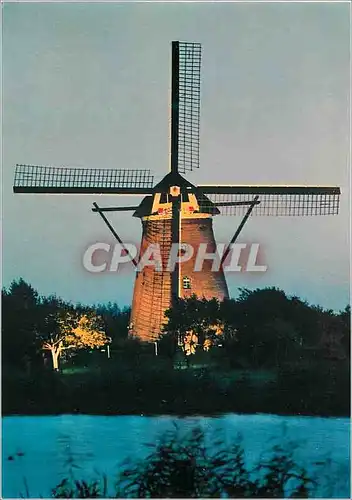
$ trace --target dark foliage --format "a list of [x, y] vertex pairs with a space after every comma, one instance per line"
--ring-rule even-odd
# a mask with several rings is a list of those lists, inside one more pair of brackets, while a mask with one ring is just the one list
[[115, 303], [108, 302], [108, 304], [99, 304], [94, 307], [98, 315], [102, 317], [105, 325], [105, 331], [108, 336], [112, 338], [112, 348], [118, 347], [120, 342], [126, 341], [128, 334], [128, 326], [130, 321], [130, 317], [131, 309], [127, 307], [120, 309], [118, 305]]
[[187, 299], [180, 299], [174, 307], [166, 312], [168, 320], [160, 339], [161, 346], [169, 356], [177, 354], [177, 339], [185, 335], [187, 331], [192, 330], [198, 335], [200, 346], [208, 335], [210, 325], [215, 322], [223, 325], [223, 336], [211, 337], [214, 346], [221, 343], [223, 356], [231, 367], [257, 369], [265, 368], [280, 369], [283, 365], [309, 363], [313, 360], [332, 360], [346, 362], [350, 354], [350, 309], [348, 305], [345, 310], [338, 313], [310, 305], [296, 297], [288, 297], [283, 291], [273, 287], [253, 290], [241, 289], [238, 298], [219, 302], [215, 299], [209, 301], [199, 300], [194, 296]]
[[[180, 300], [176, 308], [168, 312], [169, 322], [158, 345], [158, 356], [155, 356], [155, 345], [143, 343], [128, 336], [129, 309], [121, 309], [115, 304], [89, 306], [67, 303], [56, 297], [40, 297], [33, 288], [21, 279], [2, 292], [3, 414], [83, 413], [100, 414], [213, 414], [225, 412], [267, 412], [284, 414], [349, 415], [349, 379], [350, 307], [338, 313], [311, 306], [296, 297], [287, 297], [283, 291], [273, 288], [253, 291], [241, 290], [238, 299], [222, 302], [192, 299]], [[102, 317], [108, 334], [112, 339], [110, 359], [105, 348], [100, 351], [83, 350], [63, 363], [63, 373], [51, 374], [51, 360], [43, 358], [42, 339], [56, 333], [58, 313], [63, 314], [68, 311], [94, 312]], [[215, 321], [224, 325], [224, 335], [213, 337], [214, 347], [208, 352], [200, 350], [193, 356], [188, 356], [189, 366], [178, 364], [177, 335], [193, 328], [199, 336], [209, 334], [208, 326]]]
[[323, 367], [316, 365], [301, 371], [291, 368], [281, 370], [274, 378], [254, 378], [252, 372], [232, 372], [209, 369], [194, 369], [174, 370], [169, 361], [146, 353], [137, 357], [138, 362], [132, 365], [132, 359], [114, 358], [106, 365], [93, 367], [83, 372], [62, 374], [46, 371], [45, 376], [4, 374], [3, 379], [3, 395], [2, 406], [4, 414], [57, 414], [62, 413], [111, 414], [142, 414], [211, 415], [230, 412], [243, 413], [261, 413], [349, 416], [349, 379], [344, 368], [336, 364]]
[[72, 479], [70, 480], [66, 478], [62, 480], [60, 484], [55, 487], [52, 491], [52, 497], [56, 498], [107, 498], [106, 486], [107, 484], [105, 476], [102, 480], [96, 480], [90, 481], [78, 480]]
[[22, 278], [16, 281], [13, 281], [8, 290], [2, 289], [2, 360], [3, 366], [21, 369], [28, 372], [32, 367], [32, 365], [38, 363], [38, 348], [39, 346], [37, 337], [38, 323], [38, 309], [40, 300], [38, 294], [31, 285], [27, 284]]
[[[102, 319], [102, 325], [106, 333], [112, 340], [112, 348], [118, 347], [120, 342], [125, 342], [127, 338], [130, 312], [129, 308], [120, 309], [117, 304], [109, 303], [105, 305], [89, 306], [81, 304], [73, 304], [53, 295], [47, 297], [39, 295], [33, 287], [21, 279], [12, 282], [9, 288], [2, 290], [2, 353], [5, 370], [19, 369], [31, 374], [35, 368], [43, 367], [43, 361], [46, 357], [42, 350], [43, 342], [55, 337], [59, 329], [58, 319], [69, 313], [75, 313], [84, 314], [95, 313], [97, 317]], [[77, 353], [70, 351], [65, 353], [66, 360]], [[77, 359], [84, 359], [84, 353], [80, 354]]]
[[304, 469], [295, 462], [291, 452], [280, 446], [275, 446], [267, 452], [258, 465], [246, 466], [245, 453], [239, 439], [226, 447], [219, 438], [206, 446], [203, 432], [199, 427], [182, 436], [176, 426], [175, 430], [164, 433], [156, 444], [148, 446], [153, 449], [146, 458], [132, 462], [127, 461], [118, 475], [113, 493], [108, 491], [107, 479], [105, 477], [87, 482], [82, 480], [64, 479], [52, 492], [53, 498], [100, 498], [108, 496], [118, 498], [285, 498], [306, 498], [314, 493], [315, 484], [307, 475]]

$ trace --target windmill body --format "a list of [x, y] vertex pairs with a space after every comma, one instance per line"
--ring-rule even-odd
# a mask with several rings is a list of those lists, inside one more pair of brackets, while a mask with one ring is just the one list
[[142, 237], [140, 254], [144, 255], [149, 245], [158, 245], [163, 269], [157, 269], [155, 265], [145, 266], [142, 271], [137, 270], [133, 297], [130, 327], [130, 334], [146, 341], [152, 341], [158, 338], [165, 319], [164, 312], [172, 306], [172, 280], [174, 271], [167, 269], [172, 250], [172, 200], [171, 191], [179, 188], [180, 204], [180, 253], [184, 244], [192, 248], [193, 253], [191, 257], [178, 264], [178, 297], [188, 297], [193, 294], [208, 299], [215, 298], [222, 300], [228, 297], [228, 290], [222, 267], [217, 271], [212, 270], [213, 261], [205, 260], [201, 270], [195, 271], [196, 259], [200, 245], [206, 245], [207, 252], [215, 254], [217, 249], [213, 229], [213, 216], [218, 214], [219, 210], [203, 195], [197, 193], [197, 189], [179, 174], [169, 173], [154, 189], [154, 194], [144, 199], [133, 215], [142, 219]]
[[[154, 185], [154, 178], [148, 170], [101, 169], [16, 165], [14, 187], [14, 193], [81, 194], [133, 195], [140, 198], [135, 206], [100, 207], [94, 202], [92, 212], [97, 212], [113, 235], [124, 246], [121, 238], [106, 215], [107, 212], [122, 211], [133, 212], [133, 216], [140, 218], [142, 225], [142, 239], [139, 259], [150, 245], [158, 245], [162, 262], [161, 270], [153, 266], [140, 267], [141, 260], [131, 259], [136, 269], [130, 328], [130, 333], [145, 341], [155, 341], [165, 320], [165, 311], [180, 298], [195, 294], [199, 297], [223, 299], [229, 296], [222, 266], [213, 271], [211, 260], [205, 260], [200, 271], [194, 269], [198, 246], [205, 243], [207, 253], [216, 253], [216, 245], [213, 229], [214, 215], [241, 216], [242, 218], [221, 259], [221, 265], [231, 250], [231, 246], [237, 239], [244, 225], [250, 216], [299, 216], [334, 215], [338, 213], [340, 189], [336, 186], [227, 185], [193, 185], [181, 175], [199, 167], [200, 72], [201, 52], [200, 44], [174, 41], [171, 45], [172, 74], [171, 85], [170, 171], [158, 184]], [[182, 245], [193, 246], [194, 254], [187, 260], [182, 261]], [[167, 262], [175, 248], [179, 263], [168, 269]]]

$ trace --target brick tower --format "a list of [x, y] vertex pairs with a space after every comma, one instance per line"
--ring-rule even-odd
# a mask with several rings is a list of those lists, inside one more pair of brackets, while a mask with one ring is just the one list
[[172, 284], [171, 271], [166, 269], [172, 245], [172, 204], [170, 198], [170, 189], [176, 185], [180, 187], [181, 200], [180, 215], [180, 244], [187, 244], [193, 247], [194, 253], [190, 259], [179, 264], [179, 297], [187, 297], [194, 294], [201, 298], [209, 299], [214, 297], [222, 300], [228, 296], [228, 291], [224, 274], [221, 268], [217, 271], [212, 271], [213, 260], [205, 259], [200, 271], [194, 271], [196, 258], [200, 244], [205, 244], [207, 253], [216, 253], [216, 244], [213, 231], [213, 216], [220, 212], [204, 195], [196, 192], [196, 188], [179, 174], [170, 173], [155, 187], [153, 196], [146, 197], [133, 215], [141, 218], [142, 226], [141, 256], [150, 244], [159, 245], [162, 264], [162, 270], [158, 270], [155, 266], [145, 266], [142, 271], [137, 271], [132, 306], [130, 333], [144, 341], [152, 341], [158, 337], [165, 319], [164, 312], [171, 306], [172, 296]]

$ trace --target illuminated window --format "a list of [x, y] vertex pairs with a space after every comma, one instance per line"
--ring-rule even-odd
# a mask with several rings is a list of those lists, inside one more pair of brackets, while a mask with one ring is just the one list
[[183, 289], [191, 289], [191, 282], [190, 278], [185, 276], [184, 278], [183, 276]]

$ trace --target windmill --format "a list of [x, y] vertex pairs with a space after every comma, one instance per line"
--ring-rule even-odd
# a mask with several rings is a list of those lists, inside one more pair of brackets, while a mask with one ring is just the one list
[[217, 215], [241, 216], [242, 220], [221, 258], [223, 264], [249, 216], [281, 216], [332, 215], [338, 213], [340, 189], [335, 186], [213, 185], [193, 185], [182, 175], [199, 167], [200, 72], [201, 58], [201, 44], [173, 41], [172, 46], [171, 107], [170, 159], [169, 173], [158, 183], [154, 185], [154, 178], [149, 170], [98, 169], [16, 165], [14, 187], [14, 193], [99, 194], [144, 196], [141, 202], [133, 206], [101, 207], [95, 202], [92, 210], [100, 215], [116, 239], [123, 245], [122, 240], [108, 219], [106, 213], [116, 211], [133, 211], [133, 216], [141, 219], [142, 225], [141, 256], [149, 244], [158, 244], [163, 265], [161, 270], [149, 265], [138, 271], [138, 260], [131, 259], [137, 269], [134, 288], [130, 328], [130, 332], [143, 340], [152, 341], [156, 339], [165, 320], [164, 313], [179, 297], [186, 297], [192, 294], [207, 298], [217, 297], [220, 301], [229, 295], [222, 265], [216, 271], [212, 271], [212, 262], [206, 260], [201, 271], [194, 271], [195, 256], [184, 262], [180, 262], [171, 269], [167, 269], [166, 262], [175, 247], [178, 256], [182, 255], [184, 243], [197, 247], [202, 243], [207, 243], [207, 252], [217, 252], [213, 229], [213, 217]]

